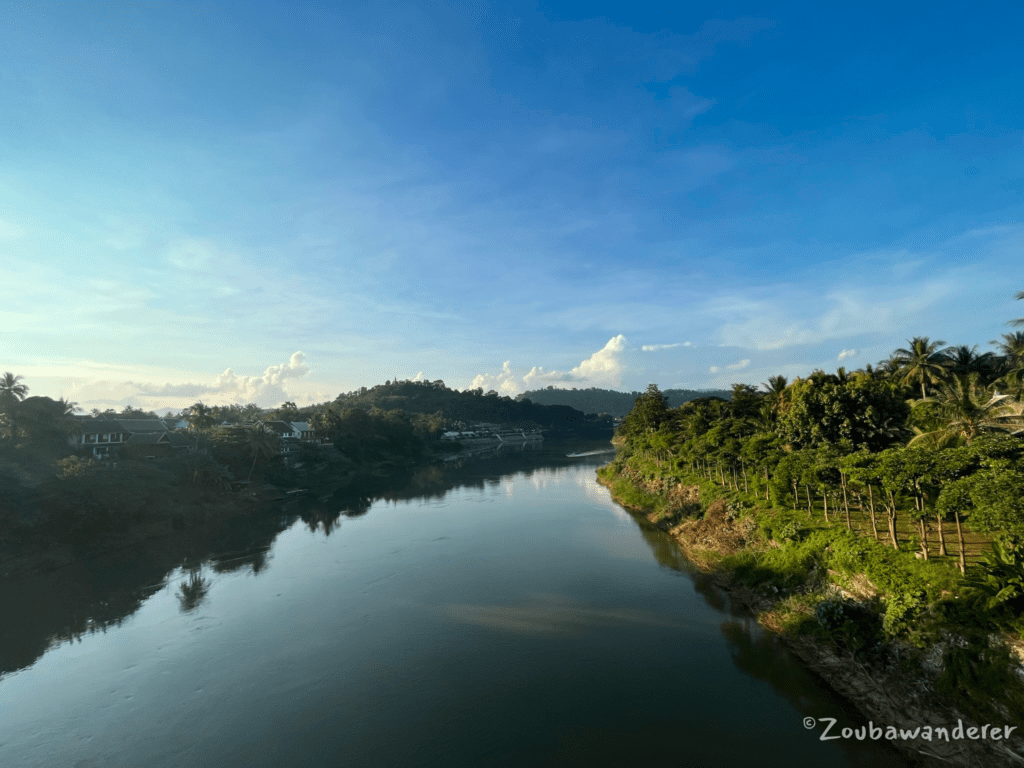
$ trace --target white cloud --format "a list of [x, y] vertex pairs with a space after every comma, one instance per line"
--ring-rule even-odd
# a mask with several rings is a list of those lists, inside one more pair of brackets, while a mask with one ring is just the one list
[[748, 359], [744, 359], [733, 365], [727, 365], [726, 368], [730, 370], [740, 370], [748, 366], [752, 362]]
[[286, 363], [268, 367], [261, 376], [238, 376], [230, 367], [207, 384], [189, 383], [156, 385], [143, 383], [134, 385], [139, 395], [151, 398], [195, 398], [212, 396], [219, 400], [243, 400], [265, 406], [277, 405], [291, 398], [282, 386], [287, 379], [302, 377], [309, 371], [303, 352], [297, 351], [291, 355], [290, 360]]
[[844, 358], [853, 356], [857, 354], [859, 350], [853, 349], [843, 349], [839, 354], [837, 360], [843, 360]]
[[687, 341], [682, 343], [662, 344], [644, 345], [641, 347], [642, 351], [646, 351], [650, 352], [681, 347], [688, 347], [693, 345], [690, 341]]
[[478, 374], [470, 384], [470, 389], [482, 388], [485, 392], [493, 390], [500, 394], [512, 396], [522, 391], [522, 386], [517, 382], [515, 374], [512, 370], [510, 361], [505, 361], [499, 374]]
[[486, 391], [495, 390], [502, 394], [515, 395], [526, 389], [534, 389], [567, 383], [601, 387], [620, 387], [625, 367], [621, 358], [627, 347], [626, 337], [620, 334], [608, 340], [606, 345], [569, 371], [547, 370], [539, 366], [534, 366], [520, 378], [513, 370], [510, 361], [505, 361], [500, 372], [495, 374], [487, 373], [476, 375], [469, 388], [482, 388]]
[[605, 346], [568, 372], [546, 371], [542, 368], [535, 366], [522, 379], [529, 389], [562, 382], [585, 383], [590, 386], [618, 387], [621, 383], [621, 378], [625, 368], [620, 356], [626, 350], [626, 338], [620, 334], [609, 340]]
[[711, 373], [718, 373], [720, 369], [718, 366], [712, 366], [708, 368]]

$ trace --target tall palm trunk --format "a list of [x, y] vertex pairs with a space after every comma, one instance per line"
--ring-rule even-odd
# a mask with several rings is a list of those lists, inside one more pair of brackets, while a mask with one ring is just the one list
[[749, 494], [749, 489], [747, 479], [747, 475], [745, 469], [745, 463], [741, 462], [741, 467], [743, 476], [744, 484], [744, 492]]
[[805, 492], [807, 500], [808, 509], [808, 513], [809, 517], [813, 517], [812, 498], [811, 500], [810, 488], [808, 484], [805, 484]]
[[895, 550], [899, 550], [899, 546], [897, 538], [895, 525], [897, 516], [896, 501], [893, 491], [888, 491], [888, 502], [886, 505], [887, 519], [891, 542]]
[[844, 473], [840, 473], [841, 479], [846, 524], [848, 530], [852, 530], [849, 506], [847, 494], [847, 489], [845, 477]]
[[823, 489], [822, 494], [823, 498], [824, 516], [825, 522], [827, 523], [829, 522], [828, 511], [828, 504], [827, 491]]
[[924, 560], [929, 560], [929, 554], [927, 536], [927, 532], [924, 515], [919, 518], [919, 524], [921, 535], [921, 545]]
[[962, 574], [965, 574], [966, 570], [965, 551], [965, 546], [959, 513], [955, 507], [954, 509], [954, 514], [958, 538], [959, 552], [959, 566]]
[[876, 541], [878, 541], [878, 533], [876, 521], [875, 508], [873, 500], [873, 486], [868, 482], [869, 505], [870, 509], [870, 517], [873, 534]]
[[943, 524], [942, 515], [938, 512], [936, 512], [937, 525], [939, 544], [939, 556], [948, 556], [947, 550], [944, 537]]

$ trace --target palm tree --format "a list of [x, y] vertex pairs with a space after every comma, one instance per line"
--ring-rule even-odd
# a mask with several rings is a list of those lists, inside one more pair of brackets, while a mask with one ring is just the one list
[[920, 383], [922, 400], [927, 397], [926, 388], [926, 383], [934, 383], [940, 379], [945, 371], [943, 364], [945, 358], [939, 349], [946, 343], [940, 340], [930, 341], [928, 337], [916, 337], [908, 341], [909, 348], [896, 350], [891, 360], [899, 365], [903, 375], [900, 381], [904, 385], [916, 380]]
[[892, 380], [896, 379], [901, 369], [901, 364], [897, 353], [893, 353], [890, 357], [885, 360], [880, 361], [872, 373], [875, 377], [884, 380]]
[[276, 433], [262, 424], [246, 431], [246, 444], [253, 457], [253, 462], [246, 480], [250, 479], [258, 459], [268, 459], [278, 453], [280, 449], [280, 439]]
[[761, 386], [765, 388], [767, 392], [765, 399], [770, 408], [774, 411], [778, 410], [782, 400], [783, 394], [788, 385], [787, 376], [779, 375], [769, 377], [767, 384], [762, 382]]
[[989, 342], [996, 346], [1002, 354], [1000, 370], [1001, 375], [996, 383], [1007, 388], [1011, 392], [1015, 390], [1015, 398], [1019, 403], [1024, 397], [1024, 332], [1016, 332], [1003, 335], [1003, 342]]
[[959, 345], [945, 349], [943, 354], [947, 371], [955, 376], [961, 376], [973, 373], [978, 373], [980, 378], [988, 385], [995, 377], [998, 366], [998, 362], [995, 355], [990, 352], [977, 354], [977, 346]]
[[954, 438], [962, 439], [968, 444], [983, 432], [996, 431], [1010, 431], [1015, 427], [1024, 426], [1020, 410], [1007, 402], [1009, 395], [994, 395], [980, 384], [977, 372], [953, 377], [949, 380], [941, 382], [938, 394], [931, 398], [923, 398], [913, 403], [912, 407], [930, 407], [942, 426], [930, 431], [916, 430], [918, 434], [911, 442], [931, 442], [937, 445], [946, 444]]
[[[1008, 324], [1014, 327], [1024, 327], [1024, 318], [1020, 318], [1013, 320], [1009, 321]], [[1016, 294], [1014, 298], [1017, 300], [1024, 300], [1024, 291], [1021, 291]]]
[[199, 401], [183, 411], [183, 413], [189, 421], [190, 428], [196, 433], [197, 445], [199, 433], [211, 427], [215, 422], [215, 418], [212, 409]]
[[21, 376], [16, 376], [7, 371], [0, 380], [0, 413], [7, 414], [14, 404], [24, 399], [29, 389], [26, 385], [19, 383], [22, 378]]

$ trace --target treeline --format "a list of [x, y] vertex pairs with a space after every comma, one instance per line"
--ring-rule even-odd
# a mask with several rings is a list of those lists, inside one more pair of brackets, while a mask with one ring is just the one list
[[[673, 409], [653, 384], [639, 399], [618, 432], [629, 451], [640, 451], [730, 488], [757, 494], [770, 504], [784, 504], [813, 511], [818, 502], [825, 521], [838, 514], [850, 529], [850, 506], [868, 513], [874, 538], [885, 538], [894, 549], [902, 546], [897, 532], [901, 516], [911, 521], [919, 534], [915, 543], [924, 558], [947, 554], [947, 524], [955, 525], [960, 569], [965, 569], [963, 524], [996, 537], [1006, 547], [1015, 548], [1024, 537], [1024, 419], [1022, 415], [1024, 333], [1006, 335], [1007, 354], [996, 356], [958, 348], [939, 350], [938, 343], [919, 338], [874, 369], [829, 374], [819, 371], [788, 384], [784, 377], [772, 377], [762, 392], [749, 385], [734, 385], [730, 402], [703, 398]], [[934, 522], [935, 542], [928, 542], [929, 522]]]
[[[640, 392], [622, 392], [594, 387], [583, 389], [561, 389], [550, 386], [544, 389], [525, 392], [516, 397], [516, 401], [547, 405], [561, 405], [568, 406], [587, 413], [606, 414], [616, 417], [624, 417], [631, 409]], [[730, 390], [703, 390], [670, 389], [662, 391], [671, 407], [676, 407], [686, 402], [702, 398], [713, 397], [728, 399], [731, 395]]]
[[[409, 414], [437, 414], [449, 424], [463, 426], [478, 422], [503, 424], [520, 427], [540, 427], [550, 436], [584, 436], [611, 433], [611, 421], [592, 412], [588, 413], [566, 405], [546, 405], [499, 395], [496, 391], [485, 392], [481, 389], [459, 391], [448, 388], [440, 381], [396, 381], [339, 395], [332, 404], [335, 409], [362, 409], [366, 411], [375, 408], [381, 411], [399, 410]], [[314, 416], [319, 409], [312, 408]]]

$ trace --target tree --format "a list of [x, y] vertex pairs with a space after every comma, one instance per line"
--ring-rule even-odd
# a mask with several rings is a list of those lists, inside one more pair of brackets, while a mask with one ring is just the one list
[[[1014, 327], [1024, 327], [1024, 318], [1020, 318], [1009, 321], [1008, 324]], [[1017, 300], [1024, 300], [1024, 291], [1021, 291], [1016, 294], [1014, 298]]]
[[805, 380], [798, 380], [788, 387], [778, 420], [777, 433], [784, 442], [799, 448], [813, 448], [823, 444], [846, 445], [852, 450], [865, 446], [878, 451], [909, 435], [904, 426], [909, 408], [893, 384], [861, 374], [854, 375], [842, 385], [835, 376], [817, 371]]
[[1018, 401], [1024, 398], [1024, 332], [1019, 331], [1002, 335], [1003, 342], [993, 341], [989, 342], [996, 346], [1003, 356], [1001, 375], [997, 383], [1006, 387], [1011, 391], [1016, 390], [1015, 397]]
[[909, 348], [897, 349], [894, 354], [894, 361], [900, 366], [903, 375], [900, 383], [906, 384], [914, 381], [919, 382], [921, 389], [921, 397], [926, 398], [926, 383], [933, 383], [941, 378], [944, 372], [944, 363], [946, 359], [939, 349], [946, 343], [940, 340], [930, 341], [928, 337], [916, 337], [908, 341]]
[[79, 409], [77, 403], [70, 402], [62, 398], [55, 400], [49, 397], [33, 396], [17, 403], [6, 416], [6, 431], [12, 436], [25, 437], [32, 444], [38, 446], [65, 447], [70, 436], [74, 434], [78, 426], [77, 421], [70, 417]]
[[979, 354], [976, 346], [958, 345], [944, 350], [945, 366], [948, 372], [954, 376], [965, 376], [972, 373], [977, 373], [981, 381], [986, 385], [996, 378], [998, 367], [998, 362], [994, 354], [990, 352]]
[[261, 424], [253, 428], [246, 430], [246, 447], [254, 459], [247, 478], [247, 482], [250, 478], [258, 460], [271, 458], [280, 452], [280, 438], [275, 432]]
[[620, 428], [620, 433], [626, 436], [633, 436], [656, 432], [669, 417], [668, 400], [654, 383], [648, 386], [646, 391], [637, 398], [633, 408], [625, 418]]
[[18, 382], [24, 377], [14, 375], [7, 371], [0, 380], [0, 413], [6, 414], [19, 402], [24, 400], [28, 391], [28, 387]]
[[979, 373], [972, 373], [965, 376], [954, 376], [951, 380], [942, 382], [936, 397], [919, 400], [912, 404], [915, 409], [927, 408], [929, 413], [939, 420], [941, 425], [936, 429], [918, 434], [910, 443], [921, 441], [940, 444], [954, 438], [961, 439], [967, 444], [983, 433], [995, 431], [1010, 431], [1024, 426], [1020, 412], [1009, 403], [1009, 395], [993, 395], [979, 383]]
[[200, 401], [186, 409], [183, 413], [188, 420], [191, 429], [196, 432], [198, 439], [198, 434], [207, 430], [216, 422], [211, 408]]
[[215, 460], [206, 449], [189, 448], [187, 452], [180, 460], [180, 470], [187, 480], [195, 485], [213, 487], [223, 491], [230, 488], [232, 477], [228, 468]]

